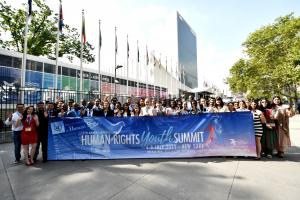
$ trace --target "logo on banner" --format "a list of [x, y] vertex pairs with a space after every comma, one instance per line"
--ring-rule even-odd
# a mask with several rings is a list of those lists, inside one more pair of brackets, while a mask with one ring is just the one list
[[51, 127], [52, 133], [53, 135], [63, 133], [65, 132], [65, 129], [63, 121], [57, 121], [59, 122], [55, 122], [51, 123]]

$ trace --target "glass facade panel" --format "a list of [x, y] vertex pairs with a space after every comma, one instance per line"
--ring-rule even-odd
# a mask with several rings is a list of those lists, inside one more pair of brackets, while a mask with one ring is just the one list
[[27, 62], [26, 69], [29, 70], [41, 72], [43, 72], [43, 63], [29, 60], [27, 60]]
[[54, 83], [55, 79], [54, 81], [55, 76], [54, 74], [44, 73], [44, 88], [49, 89], [53, 89], [54, 87]]
[[0, 66], [11, 67], [12, 67], [12, 57], [4, 55], [0, 55]]
[[42, 88], [42, 84], [43, 76], [41, 72], [30, 71], [26, 71], [25, 86], [28, 87]]
[[186, 84], [189, 88], [194, 88], [198, 87], [197, 65], [197, 41], [195, 33], [193, 31], [179, 13], [177, 13], [177, 23], [178, 45], [178, 58], [179, 66], [183, 67], [184, 73], [184, 77], [181, 77], [181, 82]]
[[12, 86], [16, 86], [19, 87], [21, 82], [21, 70], [16, 69], [7, 67], [1, 67], [0, 65], [0, 85]]
[[46, 73], [50, 73], [55, 74], [56, 73], [55, 69], [55, 65], [53, 65], [45, 63], [44, 66], [44, 72]]
[[15, 68], [21, 69], [22, 65], [22, 59], [20, 58], [12, 57], [12, 67]]

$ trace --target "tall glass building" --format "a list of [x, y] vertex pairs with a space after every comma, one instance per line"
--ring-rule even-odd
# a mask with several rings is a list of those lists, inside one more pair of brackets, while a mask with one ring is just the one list
[[178, 63], [183, 73], [181, 73], [181, 82], [185, 84], [187, 86], [191, 88], [197, 88], [198, 86], [197, 64], [197, 40], [195, 32], [193, 31], [189, 25], [177, 11], [177, 29], [178, 51]]

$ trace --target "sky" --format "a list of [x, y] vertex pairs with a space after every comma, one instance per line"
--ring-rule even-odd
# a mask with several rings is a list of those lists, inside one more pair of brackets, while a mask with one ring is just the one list
[[[242, 44], [247, 38], [249, 34], [263, 26], [273, 23], [276, 18], [294, 12], [296, 16], [300, 16], [300, 0], [108, 0], [88, 0], [82, 1], [66, 0], [62, 0], [64, 17], [64, 23], [68, 24], [81, 30], [81, 13], [83, 8], [85, 11], [86, 29], [87, 41], [96, 46], [95, 52], [96, 58], [96, 62], [85, 67], [92, 68], [96, 70], [98, 65], [98, 51], [97, 46], [98, 42], [99, 18], [101, 21], [102, 44], [101, 55], [101, 67], [109, 72], [113, 69], [114, 63], [114, 27], [117, 27], [118, 43], [118, 49], [117, 64], [126, 65], [126, 39], [127, 33], [129, 38], [130, 52], [130, 58], [129, 62], [133, 67], [136, 59], [137, 39], [139, 43], [140, 54], [145, 55], [146, 44], [149, 52], [155, 52], [156, 56], [160, 55], [165, 58], [176, 60], [174, 53], [174, 40], [176, 33], [174, 28], [176, 21], [176, 12], [177, 10], [195, 32], [197, 37], [198, 86], [201, 86], [204, 80], [215, 85], [222, 90], [227, 88], [223, 81], [229, 74], [229, 70], [234, 63], [240, 58], [245, 57], [243, 53]], [[28, 0], [8, 0], [7, 2], [16, 7], [22, 6]], [[58, 0], [45, 0], [48, 5], [54, 10], [58, 10]], [[121, 69], [121, 75], [126, 73], [126, 69]]]

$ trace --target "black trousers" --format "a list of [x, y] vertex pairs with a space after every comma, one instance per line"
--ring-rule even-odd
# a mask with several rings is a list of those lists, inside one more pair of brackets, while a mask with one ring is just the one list
[[34, 160], [36, 160], [38, 156], [40, 147], [40, 143], [42, 146], [42, 155], [43, 161], [47, 161], [47, 154], [48, 140], [47, 136], [39, 136], [39, 140], [37, 144], [35, 153], [34, 158]]

